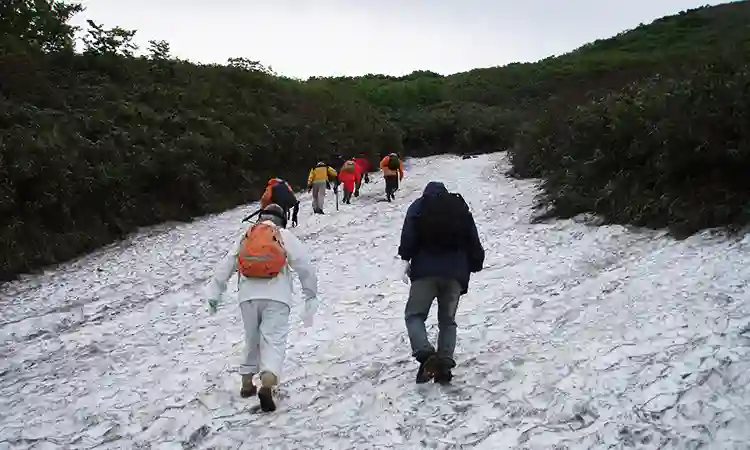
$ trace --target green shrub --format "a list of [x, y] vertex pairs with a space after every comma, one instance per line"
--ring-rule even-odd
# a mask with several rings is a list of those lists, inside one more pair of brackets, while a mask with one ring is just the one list
[[258, 199], [268, 177], [282, 176], [298, 187], [306, 182], [307, 169], [320, 159], [327, 159], [337, 152], [351, 155], [364, 152], [374, 160], [384, 151], [401, 150], [399, 133], [383, 116], [361, 100], [263, 73], [224, 66], [200, 66], [178, 61], [156, 61], [107, 55], [41, 54], [12, 54], [0, 53], [0, 73], [4, 73], [0, 98], [0, 279], [73, 257], [124, 236], [138, 227], [170, 220], [185, 220]]
[[522, 176], [541, 176], [544, 180], [540, 206], [548, 210], [547, 216], [569, 217], [587, 211], [598, 213], [608, 222], [627, 223], [650, 227], [669, 227], [676, 235], [685, 236], [703, 228], [747, 224], [750, 220], [750, 184], [747, 177], [750, 167], [750, 66], [743, 54], [731, 53], [699, 66], [679, 78], [653, 77], [574, 109], [568, 117], [545, 115], [525, 130], [511, 156], [515, 170]]

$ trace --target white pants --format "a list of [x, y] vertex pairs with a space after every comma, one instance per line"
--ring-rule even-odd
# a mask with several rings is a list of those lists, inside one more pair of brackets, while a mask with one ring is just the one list
[[290, 307], [284, 303], [272, 300], [250, 300], [239, 303], [245, 330], [245, 350], [244, 361], [239, 370], [239, 374], [253, 374], [267, 371], [276, 375], [280, 381], [286, 350], [286, 343], [289, 330], [289, 323]]

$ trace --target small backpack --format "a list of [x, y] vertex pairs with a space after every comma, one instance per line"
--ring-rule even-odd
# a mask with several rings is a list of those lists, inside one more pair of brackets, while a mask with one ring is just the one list
[[419, 246], [424, 249], [436, 251], [450, 251], [459, 249], [467, 245], [469, 236], [471, 214], [465, 201], [460, 194], [444, 192], [436, 195], [427, 196], [422, 198], [422, 204], [416, 221]]
[[261, 222], [253, 225], [246, 233], [241, 244], [237, 262], [239, 275], [249, 278], [275, 278], [287, 264], [287, 258], [279, 228], [274, 224], [267, 222]]
[[351, 160], [347, 160], [344, 164], [341, 169], [342, 172], [355, 172], [356, 170], [355, 162]]
[[395, 155], [390, 155], [388, 160], [387, 167], [391, 170], [398, 170], [400, 167], [400, 159]]

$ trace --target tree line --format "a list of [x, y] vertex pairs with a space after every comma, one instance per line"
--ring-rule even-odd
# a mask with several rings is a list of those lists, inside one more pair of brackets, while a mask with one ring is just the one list
[[372, 74], [356, 77], [315, 77], [303, 82], [279, 76], [259, 62], [238, 56], [222, 64], [197, 64], [172, 57], [167, 41], [150, 41], [146, 56], [136, 56], [135, 31], [88, 22], [82, 53], [74, 52], [74, 29], [68, 21], [84, 9], [78, 4], [39, 0], [7, 0], [0, 5], [0, 27], [7, 31], [0, 40], [0, 279], [62, 261], [121, 238], [141, 226], [168, 220], [182, 220], [256, 200], [267, 178], [280, 175], [299, 187], [309, 166], [336, 153], [364, 154], [373, 159], [392, 150], [416, 157], [444, 153], [475, 153], [508, 150], [513, 167], [510, 176], [541, 178], [540, 220], [594, 211], [607, 222], [668, 228], [679, 237], [710, 227], [741, 228], [750, 219], [747, 167], [750, 162], [748, 85], [750, 1], [684, 11], [586, 45], [571, 52], [532, 63], [517, 63], [445, 76], [426, 70], [400, 77]]

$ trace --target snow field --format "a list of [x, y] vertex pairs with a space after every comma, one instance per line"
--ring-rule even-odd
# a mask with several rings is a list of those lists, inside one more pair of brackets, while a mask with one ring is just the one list
[[[385, 203], [382, 179], [363, 185], [362, 195], [336, 212], [329, 191], [325, 216], [312, 216], [309, 195], [303, 195], [299, 227], [293, 230], [312, 250], [319, 273], [322, 304], [312, 330], [301, 329], [295, 308], [278, 411], [267, 416], [251, 412], [258, 399], [240, 399], [236, 369], [244, 341], [233, 282], [216, 316], [208, 315], [201, 290], [219, 259], [245, 227], [239, 222], [254, 204], [185, 224], [165, 224], [50, 271], [0, 286], [0, 449], [340, 449], [475, 448], [479, 449], [624, 448], [746, 448], [750, 438], [750, 293], [750, 240], [727, 240], [707, 232], [679, 243], [655, 231], [632, 230], [619, 226], [591, 227], [574, 220], [529, 225], [535, 182], [505, 179], [506, 155], [500, 153], [467, 160], [444, 156], [407, 161], [406, 177], [394, 203]], [[406, 207], [433, 179], [462, 194], [472, 208], [487, 255], [484, 271], [473, 276], [469, 294], [462, 298], [458, 314], [457, 366], [452, 387], [413, 384], [417, 364], [411, 359], [402, 315], [409, 286], [402, 283], [394, 260]], [[435, 311], [428, 322], [432, 336], [437, 332]]]

